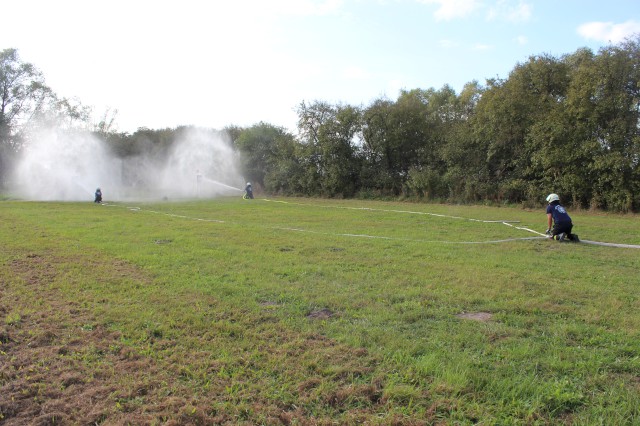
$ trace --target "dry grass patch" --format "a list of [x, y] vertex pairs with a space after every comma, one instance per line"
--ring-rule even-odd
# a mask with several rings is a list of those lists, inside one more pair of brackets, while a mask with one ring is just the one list
[[466, 313], [461, 313], [455, 316], [459, 317], [458, 318], [471, 320], [476, 321], [485, 322], [489, 321], [493, 318], [493, 314], [486, 312], [467, 312], [469, 313], [464, 312]]

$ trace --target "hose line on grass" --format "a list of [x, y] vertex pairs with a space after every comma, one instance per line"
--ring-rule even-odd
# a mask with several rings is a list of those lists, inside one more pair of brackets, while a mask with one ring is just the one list
[[[505, 225], [536, 234], [544, 238], [548, 238], [547, 235], [525, 227], [516, 226], [512, 225], [521, 221], [513, 220], [482, 220], [478, 219], [424, 212], [408, 211], [404, 210], [382, 209], [378, 209], [362, 207], [325, 206], [320, 207], [333, 208], [338, 208], [354, 210], [362, 210], [399, 213], [416, 214], [455, 219], [465, 220], [484, 223], [501, 223]], [[584, 243], [587, 244], [611, 247], [640, 249], [640, 245], [601, 242], [588, 240], [579, 240]], [[279, 201], [267, 199], [263, 199], [263, 201], [287, 204], [292, 204], [304, 206], [309, 206], [309, 204], [284, 201]], [[541, 239], [539, 238], [520, 238], [516, 239], [496, 240], [490, 242], [504, 242], [518, 240], [522, 240]], [[460, 242], [463, 244], [474, 244], [474, 242]]]
[[[361, 210], [424, 215], [477, 222], [484, 223], [500, 223], [514, 228], [519, 230], [523, 230], [538, 235], [537, 237], [512, 238], [495, 240], [477, 241], [455, 241], [429, 240], [405, 238], [346, 233], [332, 233], [288, 227], [266, 227], [270, 229], [288, 231], [310, 233], [321, 235], [362, 238], [430, 243], [453, 244], [471, 245], [476, 244], [492, 244], [517, 241], [537, 240], [548, 239], [548, 236], [544, 234], [529, 228], [513, 225], [521, 222], [516, 220], [485, 220], [425, 212], [421, 212], [402, 210], [391, 210], [360, 207], [328, 206], [320, 206], [327, 208], [336, 208], [354, 210]], [[122, 206], [115, 204], [102, 203], [102, 205], [110, 207], [123, 207], [133, 212], [145, 211], [151, 213], [191, 220], [219, 223], [232, 223], [223, 220], [213, 219], [207, 219], [152, 210], [144, 210], [139, 207], [127, 206]], [[601, 246], [624, 248], [640, 249], [640, 245], [600, 242], [588, 240], [580, 240], [582, 243]], [[309, 204], [271, 200], [264, 198], [262, 201], [305, 206], [314, 206]]]
[[[612, 247], [625, 248], [640, 249], [640, 245], [627, 244], [615, 243], [601, 242], [581, 239], [580, 242], [582, 243], [594, 245]], [[525, 230], [546, 237], [545, 234], [543, 234], [531, 229], [522, 227], [514, 227], [517, 229]], [[511, 224], [504, 222], [505, 225], [512, 226]]]

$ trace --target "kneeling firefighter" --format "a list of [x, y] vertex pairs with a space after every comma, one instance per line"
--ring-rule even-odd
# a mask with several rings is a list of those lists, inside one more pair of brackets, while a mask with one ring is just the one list
[[579, 239], [577, 235], [572, 233], [573, 224], [571, 218], [564, 207], [560, 204], [560, 200], [558, 195], [554, 193], [547, 195], [546, 201], [549, 203], [546, 210], [547, 216], [547, 223], [548, 227], [546, 233], [551, 238], [558, 241], [564, 241], [565, 239], [570, 241], [579, 242]]

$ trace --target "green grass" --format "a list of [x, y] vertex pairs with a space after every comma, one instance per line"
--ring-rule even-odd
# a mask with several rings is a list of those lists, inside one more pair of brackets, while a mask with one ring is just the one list
[[[104, 357], [134, 353], [140, 363], [163, 371], [162, 380], [146, 374], [128, 378], [114, 375], [115, 390], [101, 421], [129, 420], [179, 395], [184, 401], [153, 418], [152, 423], [200, 416], [201, 422], [389, 424], [629, 424], [640, 423], [640, 250], [522, 239], [537, 235], [498, 223], [484, 223], [465, 219], [521, 221], [515, 225], [541, 231], [547, 227], [544, 210], [340, 200], [290, 199], [244, 201], [235, 199], [170, 203], [114, 203], [106, 207], [89, 203], [44, 203], [9, 201], [0, 202], [0, 255], [5, 301], [0, 313], [7, 335], [28, 329], [31, 318], [57, 304], [71, 304], [88, 315], [81, 320], [59, 314], [58, 323], [86, 333], [103, 328], [120, 336], [106, 349], [80, 351], [77, 358], [91, 374], [117, 362]], [[570, 212], [581, 239], [640, 245], [637, 216]], [[459, 313], [491, 313], [490, 321], [463, 320]], [[137, 388], [144, 381], [154, 392], [133, 396], [122, 390]], [[29, 282], [47, 287], [55, 297], [43, 299]], [[8, 379], [0, 374], [0, 386], [8, 386]]]

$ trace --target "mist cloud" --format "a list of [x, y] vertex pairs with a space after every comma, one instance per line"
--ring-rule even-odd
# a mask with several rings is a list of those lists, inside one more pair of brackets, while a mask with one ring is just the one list
[[242, 195], [243, 179], [239, 171], [237, 155], [221, 133], [193, 128], [181, 133], [179, 138], [172, 143], [168, 151], [153, 155], [150, 150], [137, 155], [118, 158], [109, 148], [106, 143], [90, 133], [63, 131], [59, 129], [50, 129], [36, 134], [22, 152], [16, 163], [9, 181], [10, 192], [19, 198], [44, 201], [91, 201], [96, 188], [101, 188], [105, 201], [153, 199], [211, 198], [223, 195]]

